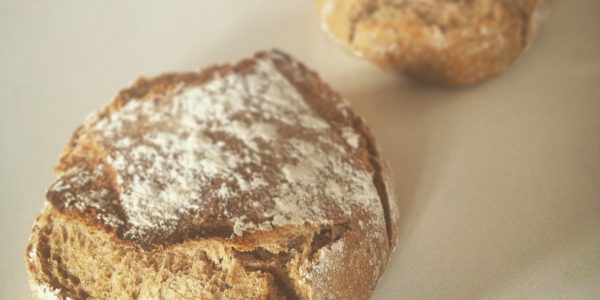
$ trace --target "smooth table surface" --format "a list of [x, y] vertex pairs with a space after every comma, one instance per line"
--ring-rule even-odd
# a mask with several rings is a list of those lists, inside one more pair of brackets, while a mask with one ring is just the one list
[[43, 205], [45, 190], [54, 180], [52, 169], [63, 145], [80, 121], [140, 75], [191, 69], [239, 59], [261, 49], [280, 48], [300, 58], [347, 98], [372, 128], [393, 168], [402, 217], [399, 247], [372, 299], [600, 299], [600, 0], [558, 0], [530, 50], [502, 76], [480, 85], [459, 89], [444, 89], [417, 85], [397, 75], [386, 73], [356, 58], [327, 38], [322, 32], [310, 1], [250, 0], [238, 1], [0, 1], [0, 226], [0, 299], [31, 299], [24, 264], [24, 250], [33, 220]]

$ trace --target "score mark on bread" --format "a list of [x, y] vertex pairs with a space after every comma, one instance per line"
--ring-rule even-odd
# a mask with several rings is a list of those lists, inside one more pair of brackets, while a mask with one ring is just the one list
[[58, 180], [48, 189], [46, 206], [36, 221], [27, 251], [27, 264], [34, 296], [41, 299], [50, 294], [58, 298], [277, 299], [368, 299], [396, 244], [397, 209], [383, 170], [382, 162], [369, 131], [341, 97], [320, 80], [316, 74], [281, 51], [261, 52], [235, 65], [216, 66], [197, 72], [164, 75], [151, 79], [140, 79], [79, 127], [65, 149], [57, 166]]

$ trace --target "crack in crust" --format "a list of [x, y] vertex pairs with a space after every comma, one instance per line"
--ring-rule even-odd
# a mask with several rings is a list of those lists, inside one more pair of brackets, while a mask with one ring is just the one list
[[390, 205], [389, 201], [390, 201], [383, 175], [383, 169], [381, 163], [381, 159], [376, 145], [371, 134], [360, 119], [355, 122], [355, 128], [363, 133], [367, 141], [367, 148], [369, 152], [370, 163], [374, 169], [373, 178], [373, 183], [377, 190], [384, 215], [387, 238], [389, 250], [393, 248], [395, 243], [393, 234]]
[[[360, 117], [350, 111], [348, 116], [340, 116], [336, 107], [331, 107], [338, 101], [343, 101], [340, 95], [325, 84], [321, 84], [319, 88], [323, 93], [322, 95], [306, 94], [305, 99], [314, 99], [322, 101], [308, 101], [309, 105], [320, 114], [322, 118], [332, 123], [339, 122], [349, 123], [361, 136], [365, 141], [365, 146], [368, 153], [367, 162], [373, 173], [373, 183], [376, 188], [383, 213], [385, 224], [388, 243], [390, 250], [394, 244], [394, 239], [391, 218], [390, 206], [385, 182], [383, 178], [382, 158], [380, 156], [373, 137], [368, 128]], [[313, 84], [322, 82], [318, 74], [309, 70], [301, 64], [298, 66], [303, 72], [307, 73], [307, 77], [312, 79]], [[288, 76], [288, 80], [297, 86], [304, 84], [295, 80]], [[325, 101], [324, 97], [331, 97], [335, 101]], [[306, 89], [298, 88], [302, 91], [310, 91], [310, 89]], [[379, 8], [375, 7], [373, 13]], [[283, 65], [278, 66], [284, 70]]]
[[278, 253], [278, 254], [270, 252], [263, 248], [259, 247], [250, 251], [245, 252], [234, 250], [234, 256], [238, 258], [245, 269], [250, 272], [262, 272], [270, 274], [273, 278], [276, 290], [273, 294], [280, 295], [285, 299], [294, 300], [304, 299], [296, 289], [294, 281], [290, 276], [286, 266], [291, 260], [290, 254], [286, 252]]
[[[72, 224], [66, 225], [64, 216], [56, 215], [55, 209], [50, 208], [41, 217], [35, 227], [36, 234], [27, 248], [28, 259], [27, 264], [32, 281], [39, 285], [44, 285], [61, 299], [85, 299], [98, 297], [97, 291], [88, 290], [90, 277], [97, 277], [94, 273], [103, 274], [107, 267], [116, 274], [120, 268], [121, 255], [124, 251], [141, 252], [133, 256], [143, 255], [149, 256], [150, 270], [159, 274], [166, 271], [191, 275], [193, 261], [184, 260], [176, 251], [165, 254], [163, 258], [151, 257], [152, 253], [140, 248], [127, 250], [121, 249], [122, 245], [116, 244], [109, 247], [117, 247], [112, 251], [117, 256], [104, 256], [102, 248], [114, 242], [106, 242], [111, 237], [106, 233], [100, 232], [93, 235], [73, 230], [78, 227]], [[232, 245], [225, 247], [232, 257], [215, 257], [216, 253], [203, 249], [202, 255], [194, 257], [194, 261], [204, 261], [204, 276], [215, 278], [224, 278], [222, 274], [231, 273], [235, 269], [233, 261], [238, 261], [245, 273], [271, 278], [268, 299], [276, 300], [283, 299], [295, 300], [312, 299], [308, 294], [306, 283], [297, 282], [297, 267], [307, 262], [311, 263], [318, 259], [315, 254], [330, 246], [344, 236], [351, 228], [345, 223], [316, 228], [279, 245], [284, 251], [277, 251], [260, 246], [249, 248]], [[143, 297], [144, 292], [135, 287], [142, 285], [144, 280], [137, 269], [133, 268], [126, 271], [132, 274], [129, 297]], [[220, 282], [213, 282], [221, 295], [234, 289], [233, 283]], [[98, 270], [86, 270], [87, 274], [82, 274], [82, 260], [92, 258]], [[163, 295], [167, 282], [152, 285]], [[182, 291], [171, 289], [169, 291], [178, 295], [183, 299], [188, 296]], [[164, 275], [143, 274], [142, 276], [151, 278], [156, 276], [165, 279]], [[81, 247], [80, 251], [71, 251], [67, 249]], [[85, 228], [89, 225], [81, 224], [78, 230]], [[31, 253], [35, 253], [35, 259], [31, 258]], [[105, 245], [95, 248], [94, 244]], [[65, 264], [70, 264], [70, 272]]]

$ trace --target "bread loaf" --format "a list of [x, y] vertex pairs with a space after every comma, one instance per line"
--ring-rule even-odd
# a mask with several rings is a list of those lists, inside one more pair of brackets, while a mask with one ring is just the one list
[[268, 51], [233, 65], [214, 66], [199, 72], [167, 74], [150, 79], [139, 79], [77, 129], [65, 148], [56, 169], [59, 178], [48, 190], [46, 204], [36, 221], [26, 252], [26, 262], [34, 298], [43, 299], [368, 299], [395, 248], [398, 213], [379, 152], [368, 129], [343, 99], [303, 65], [280, 51]]
[[446, 85], [466, 85], [476, 83], [497, 75], [504, 71], [530, 44], [540, 15], [542, 0], [344, 0], [314, 0], [325, 29], [336, 40], [357, 54], [386, 69], [398, 71], [418, 80], [430, 83]]

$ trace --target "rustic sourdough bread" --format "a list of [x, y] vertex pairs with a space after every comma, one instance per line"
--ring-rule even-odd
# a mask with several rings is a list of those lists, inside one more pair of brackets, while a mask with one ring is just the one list
[[386, 69], [396, 70], [421, 81], [438, 84], [451, 85], [464, 85], [476, 83], [494, 76], [504, 71], [530, 44], [539, 16], [542, 0], [314, 0], [321, 17], [323, 26], [336, 40], [357, 54]]
[[258, 54], [237, 64], [216, 66], [197, 72], [164, 75], [151, 79], [140, 79], [78, 128], [65, 148], [57, 167], [58, 179], [48, 190], [46, 205], [36, 221], [25, 255], [30, 281], [35, 298], [89, 299], [366, 299], [371, 294], [395, 247], [398, 212], [382, 166], [382, 161], [369, 130], [344, 101], [311, 71], [281, 51], [271, 51]]

